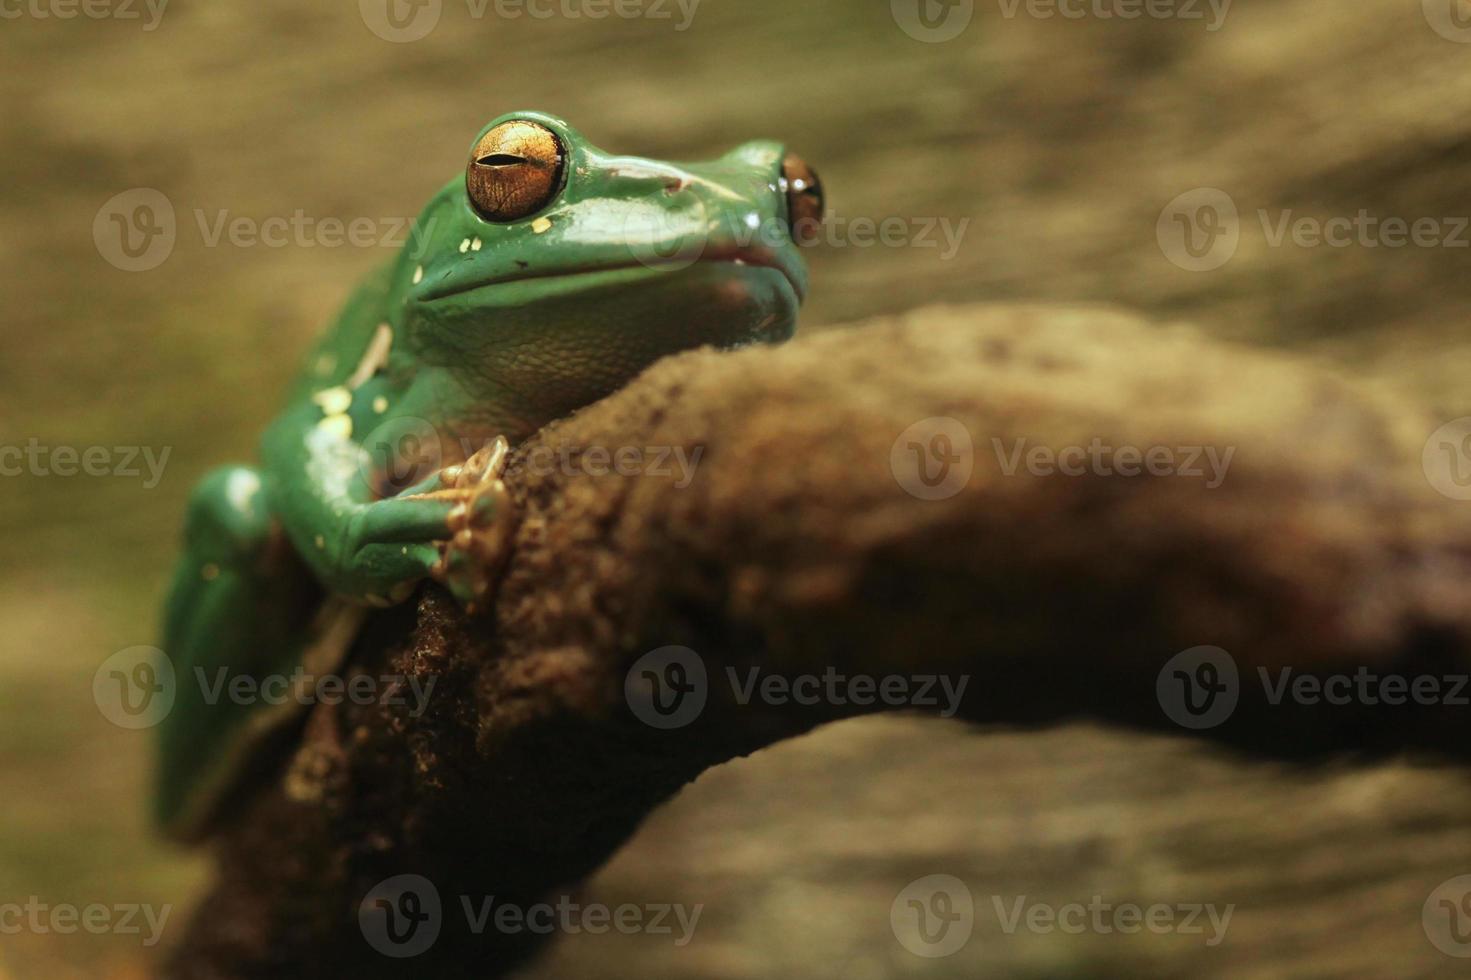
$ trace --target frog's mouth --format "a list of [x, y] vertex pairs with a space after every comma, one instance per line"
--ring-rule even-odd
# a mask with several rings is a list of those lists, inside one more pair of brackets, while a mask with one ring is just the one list
[[651, 277], [680, 271], [695, 266], [709, 267], [725, 264], [736, 270], [768, 269], [780, 274], [792, 292], [798, 305], [805, 301], [807, 289], [805, 270], [801, 258], [789, 249], [771, 249], [763, 246], [709, 245], [694, 257], [678, 253], [668, 256], [653, 254], [630, 260], [625, 256], [603, 263], [584, 263], [575, 268], [551, 267], [540, 269], [530, 266], [500, 275], [489, 275], [468, 280], [454, 276], [452, 269], [422, 293], [421, 302], [433, 303], [465, 294], [507, 285], [534, 282], [538, 280], [557, 280], [565, 284], [574, 284], [581, 279], [606, 281], [608, 273], [631, 273], [630, 281], [642, 278], [638, 273], [646, 273]]

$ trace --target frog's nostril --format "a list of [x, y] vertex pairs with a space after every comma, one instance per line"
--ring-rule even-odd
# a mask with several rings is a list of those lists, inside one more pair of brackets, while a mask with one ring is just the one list
[[681, 192], [689, 186], [689, 181], [683, 177], [668, 177], [664, 183], [664, 191], [666, 195], [673, 195]]

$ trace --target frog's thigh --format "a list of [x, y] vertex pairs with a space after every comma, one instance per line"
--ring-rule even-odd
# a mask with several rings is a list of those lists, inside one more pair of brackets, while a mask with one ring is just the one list
[[177, 566], [166, 613], [164, 648], [174, 667], [176, 688], [173, 707], [160, 726], [160, 760], [156, 804], [158, 818], [171, 827], [198, 809], [202, 799], [216, 795], [228, 777], [242, 723], [268, 703], [261, 680], [289, 670], [301, 656], [306, 620], [318, 597], [311, 582], [281, 538], [261, 488], [260, 475], [247, 467], [230, 467], [211, 472], [193, 492], [186, 519], [184, 553]]

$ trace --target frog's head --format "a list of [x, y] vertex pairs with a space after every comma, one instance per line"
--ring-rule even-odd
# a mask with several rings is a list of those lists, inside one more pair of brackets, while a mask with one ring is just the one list
[[821, 187], [814, 172], [777, 142], [751, 141], [708, 163], [677, 164], [605, 153], [562, 120], [539, 112], [517, 112], [491, 122], [474, 141], [465, 174], [451, 182], [430, 203], [394, 272], [391, 300], [405, 332], [424, 359], [453, 367], [473, 387], [483, 387], [513, 400], [529, 422], [547, 421], [610, 393], [661, 356], [702, 345], [725, 347], [784, 340], [792, 334], [808, 278], [797, 240], [812, 237], [823, 210]]

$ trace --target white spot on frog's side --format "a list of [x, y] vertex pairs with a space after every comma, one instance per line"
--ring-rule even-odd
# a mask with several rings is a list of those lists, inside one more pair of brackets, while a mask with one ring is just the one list
[[314, 542], [315, 546], [320, 550], [325, 549], [325, 537], [319, 534], [315, 537]]
[[758, 230], [761, 224], [761, 220], [759, 215], [755, 213], [751, 213], [746, 216], [745, 223], [752, 230]]
[[471, 241], [471, 250], [477, 252], [481, 250], [483, 244], [481, 238], [477, 237]]
[[321, 408], [325, 415], [332, 416], [345, 413], [352, 403], [352, 393], [346, 386], [338, 386], [320, 391], [313, 395], [313, 401]]
[[239, 468], [231, 473], [226, 485], [226, 497], [232, 509], [238, 512], [253, 512], [256, 497], [261, 488], [261, 480], [254, 471]]
[[412, 282], [415, 286], [416, 285], [423, 281], [424, 271], [422, 266], [417, 266], [413, 275]]
[[543, 217], [535, 220], [531, 226], [534, 233], [538, 234], [542, 234], [551, 229], [553, 223], [549, 218]]
[[325, 417], [318, 423], [317, 428], [333, 437], [342, 441], [347, 441], [352, 437], [353, 425], [351, 417], [345, 414], [333, 414]]
[[378, 414], [382, 414], [386, 412], [389, 406], [388, 398], [380, 395], [375, 398], [372, 404], [373, 411]]
[[468, 252], [471, 246], [471, 240], [468, 237], [459, 244], [459, 252], [462, 254]]
[[355, 390], [360, 387], [386, 366], [392, 348], [393, 334], [391, 326], [387, 322], [379, 324], [360, 362], [346, 384], [346, 389]]
[[321, 354], [317, 359], [315, 365], [315, 372], [319, 375], [328, 375], [336, 368], [337, 362], [337, 358], [335, 354], [329, 352]]

